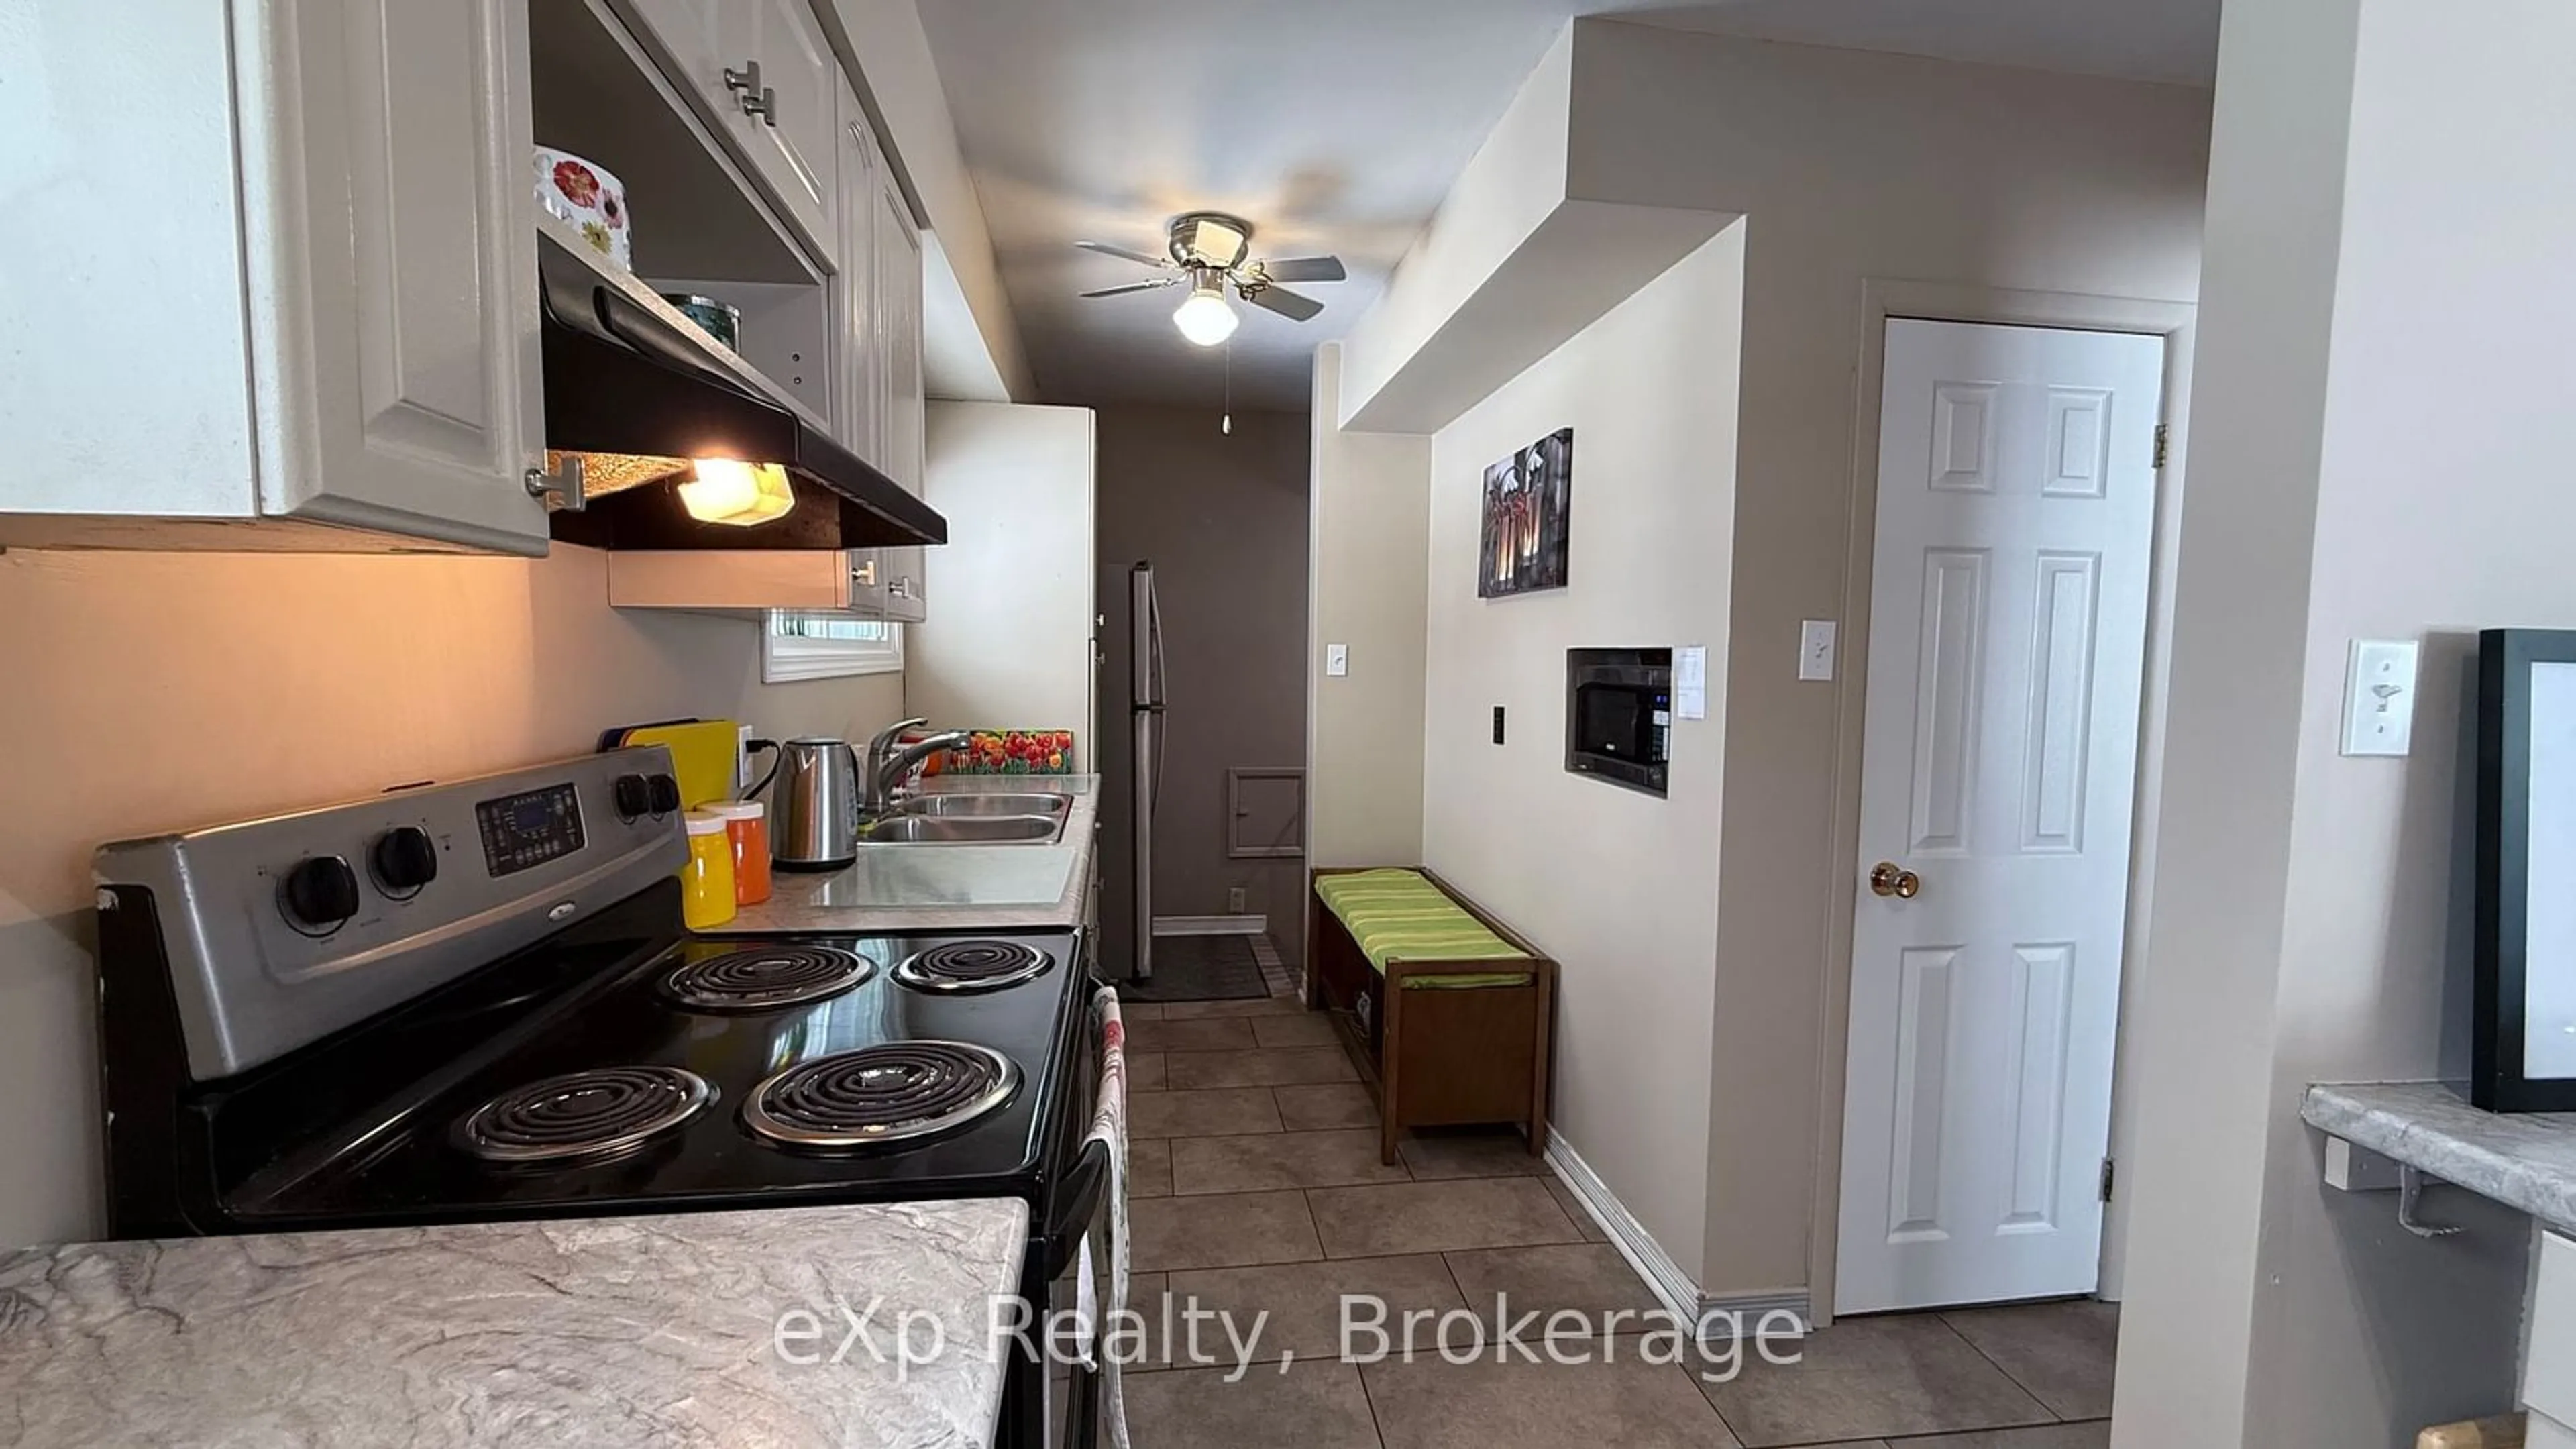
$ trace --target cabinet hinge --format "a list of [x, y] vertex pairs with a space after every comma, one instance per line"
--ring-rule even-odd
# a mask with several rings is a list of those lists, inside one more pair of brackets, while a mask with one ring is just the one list
[[2098, 1201], [2107, 1204], [2113, 1200], [2116, 1171], [2115, 1159], [2106, 1156], [2101, 1163], [2098, 1190]]
[[580, 512], [586, 508], [585, 471], [583, 461], [578, 455], [566, 454], [561, 456], [553, 472], [534, 466], [523, 473], [524, 486], [531, 497], [552, 502], [555, 511]]
[[2158, 424], [2154, 431], [2153, 468], [2160, 470], [2166, 466], [2169, 452], [2169, 427], [2165, 424]]

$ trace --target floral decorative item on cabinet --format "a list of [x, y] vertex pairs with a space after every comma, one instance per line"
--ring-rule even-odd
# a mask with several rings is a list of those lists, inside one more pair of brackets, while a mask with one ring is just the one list
[[624, 186], [610, 171], [585, 158], [543, 146], [533, 147], [536, 196], [547, 211], [578, 229], [586, 242], [621, 268], [632, 268], [632, 233]]

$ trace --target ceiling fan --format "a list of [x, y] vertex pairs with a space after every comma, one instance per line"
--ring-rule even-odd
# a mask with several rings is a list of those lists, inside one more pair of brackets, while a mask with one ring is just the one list
[[1173, 315], [1175, 324], [1188, 340], [1200, 346], [1216, 346], [1232, 335], [1240, 320], [1224, 297], [1228, 284], [1243, 301], [1301, 322], [1321, 312], [1322, 303], [1278, 284], [1289, 282], [1339, 282], [1348, 276], [1342, 261], [1332, 256], [1253, 260], [1249, 253], [1253, 226], [1239, 217], [1217, 212], [1190, 212], [1168, 222], [1166, 258], [1102, 242], [1078, 241], [1079, 248], [1157, 268], [1168, 274], [1153, 279], [1081, 293], [1089, 299], [1186, 285], [1190, 293]]

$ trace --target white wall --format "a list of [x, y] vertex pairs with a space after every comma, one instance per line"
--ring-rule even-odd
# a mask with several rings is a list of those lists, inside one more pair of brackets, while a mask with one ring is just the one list
[[0, 1163], [0, 1246], [83, 1238], [104, 1230], [95, 1081], [90, 853], [100, 842], [368, 795], [395, 784], [496, 770], [590, 751], [608, 725], [688, 716], [740, 718], [771, 734], [863, 734], [900, 716], [900, 675], [763, 687], [754, 625], [710, 617], [609, 610], [603, 554], [559, 544], [550, 559], [0, 552], [0, 791], [10, 822], [0, 833]]
[[[2301, 0], [2228, 10], [2224, 25], [2191, 501], [2186, 506], [2166, 807], [2142, 1077], [2145, 1137], [2119, 1377], [2117, 1444], [2236, 1442], [2291, 1446], [2405, 1445], [2423, 1423], [2498, 1411], [2510, 1402], [2526, 1222], [2455, 1192], [2434, 1194], [2429, 1210], [2471, 1231], [2435, 1244], [2398, 1231], [2387, 1196], [2342, 1197], [2321, 1187], [2318, 1142], [2295, 1118], [2307, 1082], [2458, 1078], [2466, 1056], [2465, 881], [2458, 874], [2461, 676], [2480, 626], [2576, 627], [2564, 518], [2576, 409], [2562, 347], [2576, 314], [2560, 273], [2576, 211], [2576, 178], [2561, 158], [2576, 112], [2558, 61], [2576, 41], [2576, 13], [2548, 0], [2486, 0], [2473, 23], [2400, 0]], [[2354, 637], [2423, 639], [2423, 677], [2410, 759], [2345, 760], [2336, 751], [2346, 645]]]
[[[1424, 862], [1561, 961], [1553, 1123], [1685, 1272], [1698, 1279], [1707, 1202], [1704, 1163], [1674, 1147], [1707, 1140], [1723, 708], [1745, 231], [1725, 231], [1440, 432], [1432, 447], [1424, 792]], [[1581, 647], [1689, 647], [1711, 648], [1710, 719], [1674, 725], [1670, 798], [1659, 800], [1563, 770], [1566, 649]], [[1476, 598], [1482, 474], [1487, 465], [1567, 425], [1575, 430], [1568, 589], [1497, 600]], [[1507, 744], [1490, 743], [1491, 709], [1507, 709]]]
[[925, 500], [949, 520], [949, 543], [923, 552], [928, 618], [907, 630], [907, 704], [942, 727], [1065, 728], [1077, 731], [1077, 769], [1095, 771], [1098, 723], [1092, 648], [1095, 612], [1094, 418], [1089, 409], [996, 403], [932, 402], [927, 409]]
[[[1415, 436], [1345, 432], [1335, 426], [1345, 350], [1338, 342], [1319, 347], [1315, 367], [1310, 490], [1307, 849], [1309, 866], [1416, 865], [1422, 862], [1423, 736], [1431, 440]], [[1349, 673], [1338, 678], [1325, 674], [1325, 647], [1338, 642], [1349, 649]]]

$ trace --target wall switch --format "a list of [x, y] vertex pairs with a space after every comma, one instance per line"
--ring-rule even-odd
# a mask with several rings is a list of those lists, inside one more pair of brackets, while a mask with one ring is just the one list
[[2412, 724], [2416, 701], [2419, 645], [2414, 641], [2355, 640], [2350, 644], [2341, 754], [2348, 757], [2405, 756], [2410, 752]]
[[1506, 712], [1504, 706], [1493, 706], [1491, 737], [1495, 745], [1505, 744], [1506, 734]]
[[1330, 677], [1346, 677], [1349, 672], [1348, 645], [1333, 642], [1327, 645], [1325, 657], [1325, 673]]
[[1797, 679], [1804, 681], [1831, 681], [1835, 676], [1837, 622], [1829, 620], [1807, 620], [1802, 622]]

